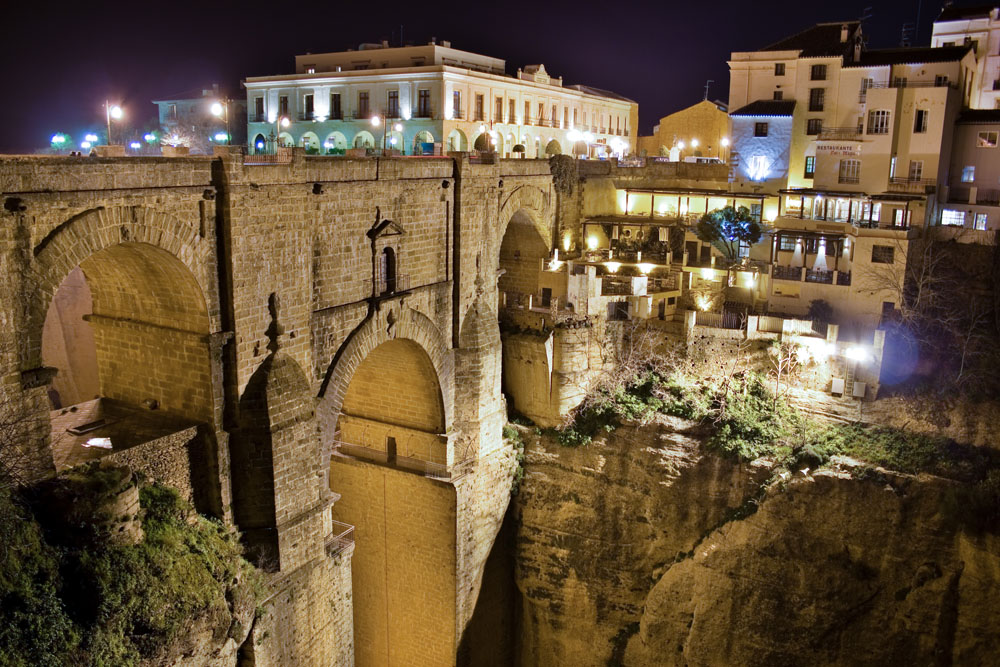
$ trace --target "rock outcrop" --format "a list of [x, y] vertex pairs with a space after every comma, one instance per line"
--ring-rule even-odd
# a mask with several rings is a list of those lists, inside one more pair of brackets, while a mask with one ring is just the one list
[[584, 448], [568, 449], [544, 437], [527, 437], [525, 477], [517, 508], [520, 523], [516, 554], [516, 579], [522, 595], [521, 665], [746, 665], [995, 664], [1000, 649], [1000, 538], [964, 532], [948, 502], [954, 483], [939, 478], [885, 474], [854, 480], [848, 472], [821, 471], [762, 486], [772, 474], [766, 466], [742, 465], [705, 451], [697, 425], [670, 419], [645, 428], [622, 428]]

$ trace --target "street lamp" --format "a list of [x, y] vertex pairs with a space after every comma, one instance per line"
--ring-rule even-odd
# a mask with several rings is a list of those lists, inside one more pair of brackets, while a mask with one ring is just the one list
[[724, 154], [728, 152], [727, 150], [730, 143], [728, 137], [722, 137], [720, 143], [723, 149], [722, 153], [725, 157], [722, 158], [725, 163], [727, 160], [727, 156]]
[[227, 98], [222, 101], [217, 101], [211, 104], [210, 109], [211, 114], [218, 118], [224, 118], [226, 125], [226, 144], [231, 144], [230, 117], [229, 109], [230, 105], [230, 100]]
[[[370, 121], [373, 128], [377, 128], [382, 125], [383, 131], [382, 151], [384, 156], [388, 144], [395, 146], [397, 142], [396, 136], [388, 137], [389, 126], [388, 119], [385, 115], [376, 114], [372, 116]], [[401, 122], [396, 122], [392, 127], [393, 132], [402, 133], [403, 125]], [[401, 151], [405, 154], [405, 148]]]
[[117, 121], [122, 119], [124, 114], [122, 108], [118, 105], [112, 105], [107, 99], [105, 102], [108, 145], [112, 145], [111, 130], [111, 120], [113, 119]]

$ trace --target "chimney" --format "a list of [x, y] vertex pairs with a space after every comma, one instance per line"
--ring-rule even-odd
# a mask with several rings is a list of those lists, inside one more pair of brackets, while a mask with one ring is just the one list
[[841, 28], [840, 39], [840, 43], [846, 43], [848, 39], [849, 29], [847, 24], [842, 24]]
[[451, 42], [449, 41], [442, 40], [442, 43], [441, 43], [444, 48], [450, 48], [451, 46]]
[[387, 48], [389, 47], [389, 43], [388, 40], [382, 40], [381, 44], [382, 46], [382, 48]]
[[430, 43], [431, 46], [436, 45], [437, 41], [437, 39], [436, 37], [432, 37]]

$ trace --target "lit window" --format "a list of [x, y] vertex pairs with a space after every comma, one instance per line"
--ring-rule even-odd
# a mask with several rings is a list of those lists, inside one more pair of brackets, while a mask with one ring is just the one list
[[964, 211], [948, 209], [944, 209], [942, 213], [941, 225], [950, 226], [964, 227], [966, 214]]
[[977, 143], [977, 147], [984, 148], [996, 148], [998, 144], [998, 131], [985, 131], [978, 133]]
[[911, 181], [919, 181], [922, 177], [922, 173], [923, 161], [919, 160], [910, 160], [909, 165], [908, 179]]
[[839, 172], [839, 183], [844, 184], [857, 184], [859, 180], [861, 161], [856, 159], [845, 159], [840, 161]]
[[970, 183], [975, 181], [975, 166], [965, 166], [962, 171], [961, 181], [966, 183]]
[[768, 175], [770, 164], [769, 160], [764, 156], [752, 156], [748, 163], [748, 173], [751, 179], [755, 181], [760, 181], [765, 179]]
[[987, 217], [988, 217], [986, 213], [976, 213], [975, 216], [974, 227], [976, 230], [985, 231], [987, 228]]
[[805, 163], [804, 178], [813, 178], [815, 174], [815, 156], [805, 156]]
[[890, 125], [890, 111], [886, 110], [869, 110], [867, 134], [888, 134]]

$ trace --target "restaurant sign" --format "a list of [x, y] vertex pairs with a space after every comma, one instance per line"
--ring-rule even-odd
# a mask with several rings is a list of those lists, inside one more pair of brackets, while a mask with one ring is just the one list
[[817, 144], [817, 155], [856, 157], [861, 157], [861, 143], [835, 142], [821, 142]]

